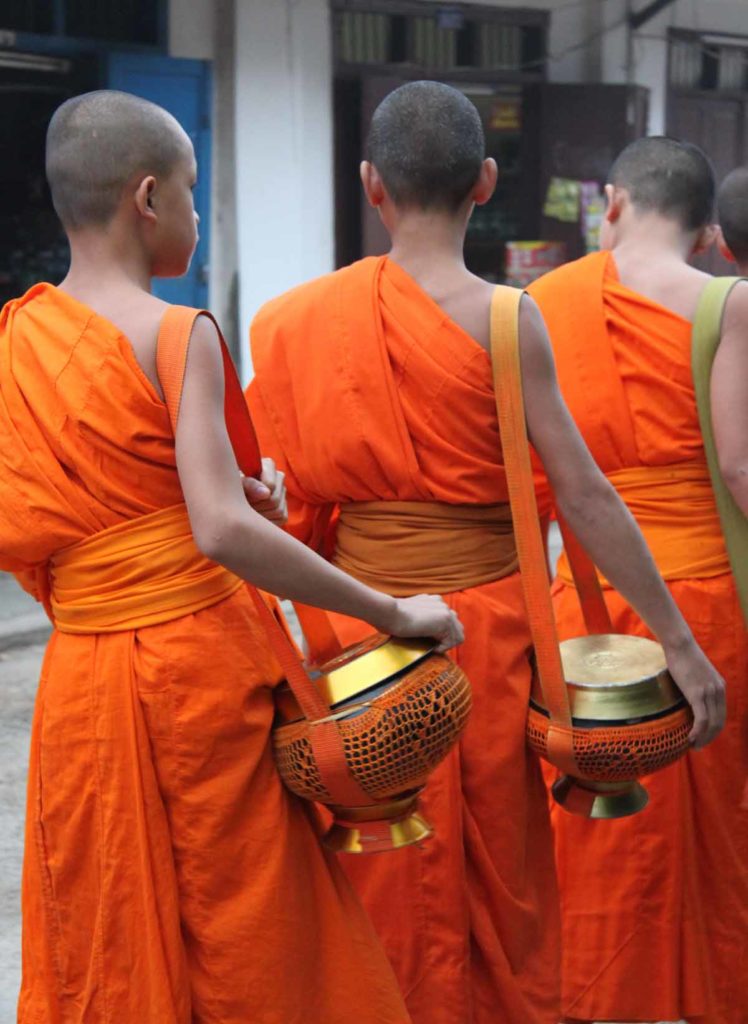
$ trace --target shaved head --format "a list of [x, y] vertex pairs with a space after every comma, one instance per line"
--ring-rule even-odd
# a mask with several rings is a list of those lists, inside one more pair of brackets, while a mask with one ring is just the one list
[[736, 260], [741, 263], [748, 261], [748, 167], [741, 167], [731, 172], [725, 179], [719, 189], [717, 199], [718, 220], [726, 243]]
[[654, 212], [668, 219], [676, 220], [685, 232], [699, 231], [712, 221], [715, 190], [715, 182], [712, 167], [706, 155], [695, 145], [664, 137], [649, 137], [637, 140], [625, 148], [614, 163], [608, 179], [610, 183], [629, 192], [632, 204], [641, 211]]
[[81, 95], [68, 100], [57, 109], [49, 124], [46, 142], [46, 171], [55, 209], [64, 226], [70, 230], [107, 224], [115, 213], [127, 183], [137, 175], [153, 175], [159, 178], [168, 177], [180, 159], [189, 158], [192, 152], [188, 137], [176, 120], [164, 109], [144, 99], [119, 91], [103, 90]]
[[419, 81], [403, 85], [388, 95], [377, 108], [372, 118], [367, 147], [367, 158], [376, 168], [390, 197], [397, 206], [455, 212], [467, 197], [478, 179], [485, 154], [485, 139], [480, 115], [474, 105], [458, 90], [437, 82]]

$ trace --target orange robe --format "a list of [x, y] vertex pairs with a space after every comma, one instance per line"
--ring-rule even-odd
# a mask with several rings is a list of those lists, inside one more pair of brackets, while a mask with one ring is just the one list
[[[592, 453], [637, 518], [671, 592], [699, 642], [727, 682], [728, 725], [716, 742], [645, 781], [651, 803], [639, 816], [615, 821], [588, 821], [557, 810], [554, 815], [564, 937], [563, 979], [564, 1011], [572, 1017], [599, 1020], [675, 1020], [682, 1017], [705, 1024], [744, 1024], [748, 1017], [748, 811], [739, 805], [748, 767], [748, 643], [707, 477], [690, 367], [691, 325], [675, 313], [621, 285], [610, 253], [597, 253], [552, 272], [530, 287], [551, 333], [562, 393]], [[555, 608], [562, 638], [585, 632], [575, 593], [567, 577], [555, 582]], [[648, 636], [643, 623], [618, 594], [605, 591], [616, 630]]]
[[[380, 944], [336, 861], [322, 850], [305, 807], [281, 786], [269, 745], [277, 665], [269, 653], [247, 590], [237, 579], [231, 596], [195, 612], [143, 628], [94, 633], [53, 632], [44, 663], [33, 722], [23, 883], [23, 978], [19, 1006], [20, 1024], [303, 1024], [351, 1022], [404, 1024], [409, 1020]], [[168, 412], [136, 361], [128, 341], [115, 326], [54, 287], [43, 283], [4, 308], [0, 325], [0, 567], [11, 570], [32, 590], [47, 577], [46, 566], [63, 548], [182, 501]]]
[[[422, 808], [437, 834], [421, 847], [373, 857], [347, 858], [344, 863], [384, 941], [416, 1024], [558, 1024], [559, 966], [557, 895], [545, 792], [538, 763], [525, 745], [525, 724], [530, 684], [529, 635], [518, 573], [445, 596], [465, 624], [467, 640], [455, 655], [474, 685], [474, 708], [463, 739], [428, 782]], [[330, 511], [347, 502], [436, 502], [454, 505], [485, 505], [507, 501], [488, 354], [441, 310], [399, 266], [384, 258], [370, 258], [301, 287], [266, 305], [256, 318], [251, 331], [255, 378], [248, 393], [262, 448], [287, 472], [292, 531], [319, 547]], [[346, 643], [370, 629], [337, 617], [338, 633]]]

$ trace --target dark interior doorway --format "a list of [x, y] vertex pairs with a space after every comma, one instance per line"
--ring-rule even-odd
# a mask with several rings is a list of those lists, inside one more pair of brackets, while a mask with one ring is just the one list
[[46, 280], [56, 283], [64, 276], [68, 263], [68, 247], [64, 234], [51, 205], [44, 169], [44, 145], [47, 126], [53, 110], [66, 98], [99, 85], [96, 62], [91, 58], [72, 60], [52, 58], [36, 58], [36, 66], [0, 67], [0, 149], [4, 155], [0, 167], [0, 305], [24, 292], [37, 281]]

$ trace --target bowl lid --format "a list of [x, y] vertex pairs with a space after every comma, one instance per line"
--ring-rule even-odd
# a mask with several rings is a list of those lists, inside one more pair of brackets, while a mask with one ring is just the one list
[[[683, 703], [683, 697], [669, 674], [663, 649], [658, 643], [642, 637], [619, 634], [601, 634], [574, 638], [560, 643], [560, 651], [572, 717], [579, 721], [629, 722], [667, 713]], [[539, 681], [536, 675], [533, 681], [532, 700], [539, 708], [545, 708]]]
[[315, 669], [312, 676], [323, 697], [332, 706], [353, 698], [416, 664], [432, 653], [437, 643], [430, 639], [403, 639], [390, 637], [382, 634], [375, 634], [362, 641], [346, 648], [341, 654]]
[[578, 687], [609, 688], [631, 687], [651, 680], [667, 668], [664, 650], [658, 643], [643, 637], [620, 634], [598, 634], [579, 637], [564, 641], [560, 645], [561, 657], [565, 679], [569, 685]]

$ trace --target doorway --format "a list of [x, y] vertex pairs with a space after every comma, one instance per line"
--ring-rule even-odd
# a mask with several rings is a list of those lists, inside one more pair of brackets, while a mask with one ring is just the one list
[[44, 161], [45, 136], [49, 119], [58, 105], [75, 94], [97, 86], [97, 70], [94, 60], [76, 59], [15, 55], [12, 68], [3, 65], [0, 57], [0, 148], [4, 155], [0, 167], [0, 306], [10, 299], [21, 295], [40, 279], [58, 283], [68, 270], [69, 252], [65, 235], [53, 209], [46, 180]]

